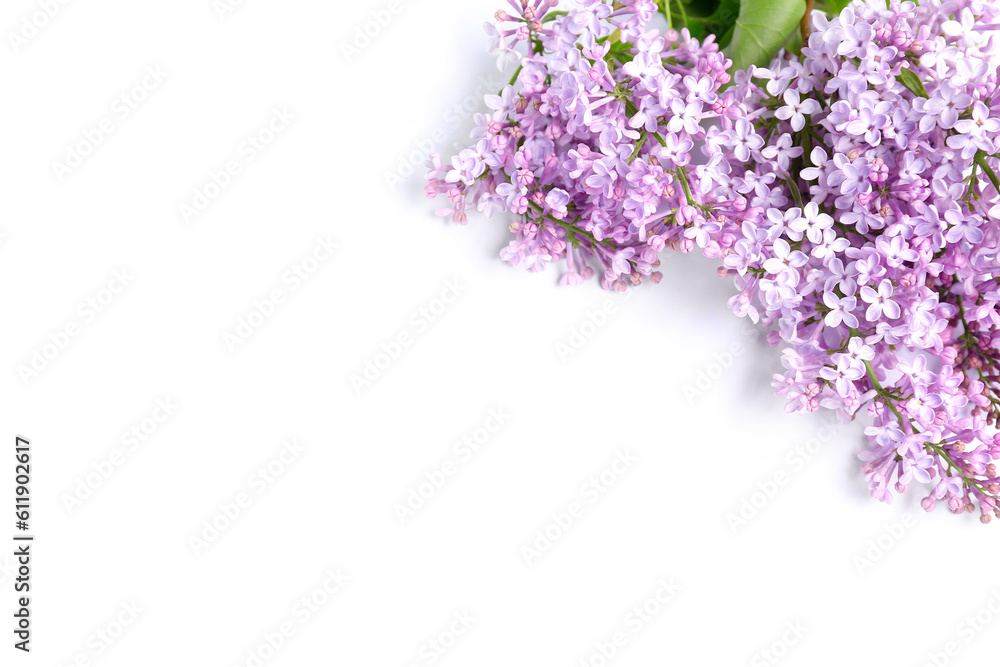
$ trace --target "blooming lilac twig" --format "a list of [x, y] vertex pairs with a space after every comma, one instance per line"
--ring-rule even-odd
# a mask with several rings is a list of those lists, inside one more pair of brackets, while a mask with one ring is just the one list
[[740, 293], [730, 301], [735, 311], [771, 326], [770, 341], [784, 345], [785, 373], [775, 376], [774, 386], [796, 413], [830, 407], [849, 419], [865, 411], [873, 419], [862, 467], [873, 497], [888, 503], [915, 483], [932, 485], [921, 503], [929, 511], [943, 500], [954, 513], [977, 511], [986, 524], [998, 511], [1000, 440], [996, 427], [1000, 411], [1000, 259], [1000, 183], [996, 176], [1000, 103], [994, 39], [988, 39], [1000, 15], [998, 5], [957, 0], [889, 3], [853, 1], [832, 20], [813, 12], [811, 32], [799, 58], [781, 54], [769, 69], [753, 69], [736, 75], [737, 97], [764, 143], [748, 134], [728, 137], [720, 145], [743, 161], [722, 197], [745, 192], [750, 204], [739, 215], [727, 217], [705, 246], [708, 255], [722, 258]]
[[861, 469], [873, 497], [887, 503], [916, 484], [928, 488], [920, 504], [929, 511], [942, 501], [954, 513], [977, 512], [984, 524], [999, 516], [1000, 415], [1000, 83], [998, 79], [1000, 3], [977, 0], [853, 0], [835, 17], [810, 12], [800, 54], [781, 53], [770, 66], [728, 74], [730, 64], [710, 36], [699, 43], [685, 30], [652, 31], [648, 23], [658, 10], [672, 21], [670, 0], [579, 0], [577, 9], [555, 13], [553, 0], [507, 0], [516, 14], [501, 10], [487, 30], [501, 66], [519, 64], [510, 85], [486, 100], [492, 112], [477, 116], [471, 144], [446, 164], [433, 155], [426, 193], [449, 198], [443, 213], [464, 224], [469, 203], [487, 216], [506, 213], [514, 238], [500, 255], [513, 265], [537, 271], [554, 262], [565, 262], [564, 284], [577, 284], [599, 273], [603, 287], [617, 290], [659, 279], [663, 250], [699, 251], [722, 264], [718, 271], [736, 282], [731, 308], [767, 328], [770, 343], [783, 346], [783, 370], [772, 383], [791, 413], [835, 409], [846, 421], [865, 414], [870, 421]]
[[478, 115], [471, 145], [445, 164], [433, 155], [426, 189], [429, 196], [446, 195], [451, 205], [442, 211], [458, 222], [465, 222], [469, 203], [488, 216], [505, 211], [519, 217], [510, 225], [515, 237], [501, 255], [513, 265], [537, 271], [560, 259], [567, 263], [563, 283], [577, 283], [599, 272], [604, 287], [617, 290], [661, 279], [659, 254], [667, 247], [689, 249], [707, 241], [722, 211], [743, 206], [743, 196], [719, 200], [716, 192], [735, 162], [719, 158], [707, 163], [693, 150], [716, 132], [728, 130], [743, 115], [732, 92], [723, 94], [719, 88], [730, 81], [727, 61], [711, 38], [700, 43], [685, 30], [660, 33], [647, 25], [658, 8], [669, 14], [669, 6], [645, 0], [628, 0], [615, 4], [598, 0], [582, 0], [578, 9], [562, 12], [550, 11], [555, 3], [543, 0], [516, 0], [517, 15], [501, 9], [496, 16], [498, 23], [486, 31], [495, 36], [492, 46], [502, 62], [520, 62], [509, 87], [486, 100], [493, 113]]

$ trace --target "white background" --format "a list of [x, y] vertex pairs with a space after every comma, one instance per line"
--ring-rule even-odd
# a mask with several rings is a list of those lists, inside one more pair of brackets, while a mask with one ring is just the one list
[[[726, 309], [731, 288], [702, 257], [666, 255], [663, 282], [622, 298], [590, 285], [560, 289], [557, 272], [519, 273], [497, 258], [507, 236], [503, 221], [474, 218], [466, 228], [442, 221], [422, 194], [422, 167], [393, 189], [387, 177], [428, 137], [444, 152], [469, 129], [469, 98], [481, 77], [499, 78], [480, 27], [501, 2], [410, 0], [350, 59], [343, 49], [388, 1], [330, 2], [248, 0], [221, 19], [210, 0], [69, 2], [16, 51], [9, 40], [40, 10], [31, 0], [8, 0], [0, 13], [3, 107], [0, 129], [0, 311], [4, 315], [0, 370], [4, 453], [0, 539], [13, 545], [13, 435], [33, 439], [33, 653], [13, 651], [12, 545], [1, 550], [3, 665], [252, 665], [266, 637], [288, 622], [295, 633], [275, 652], [263, 649], [266, 665], [536, 665], [773, 664], [760, 651], [773, 650], [784, 665], [921, 664], [954, 642], [947, 664], [991, 665], [1000, 646], [1000, 618], [973, 632], [966, 619], [985, 608], [1000, 584], [995, 568], [999, 528], [920, 509], [916, 492], [888, 507], [868, 498], [856, 457], [863, 440], [861, 423], [824, 432], [824, 415], [788, 416], [769, 385], [780, 358]], [[242, 169], [201, 214], [186, 221], [180, 210], [233, 158]], [[285, 299], [247, 341], [230, 350], [225, 337], [277, 288]], [[456, 472], [404, 523], [394, 507], [450, 460]], [[114, 128], [77, 168], [59, 178], [54, 167], [107, 117]], [[240, 146], [284, 107], [296, 119], [251, 161]], [[359, 394], [350, 380], [402, 333], [412, 340]], [[503, 410], [507, 422], [467, 461], [452, 448], [486, 422], [490, 410]], [[305, 619], [295, 605], [339, 569], [350, 580]], [[304, 450], [259, 492], [254, 476], [293, 438]], [[244, 492], [251, 503], [202, 549], [191, 545], [204, 529]], [[130, 428], [149, 428], [158, 398], [180, 406], [133, 451], [121, 438]], [[167, 74], [123, 120], [116, 99], [142, 85], [149, 66]], [[621, 452], [636, 460], [599, 495], [589, 485]], [[537, 535], [574, 504], [583, 510], [546, 548]], [[449, 280], [463, 288], [426, 327], [419, 309], [434, 308]], [[339, 245], [332, 259], [310, 264], [319, 237]], [[297, 289], [282, 276], [303, 263], [317, 270]], [[605, 663], [599, 647], [618, 633], [627, 642]], [[448, 635], [456, 613], [475, 619], [452, 644]], [[118, 295], [102, 291], [122, 268], [132, 279]], [[120, 609], [134, 602], [142, 612], [119, 634]], [[572, 355], [558, 352], [581, 329], [592, 335]], [[662, 579], [681, 588], [668, 603], [654, 601]], [[49, 354], [37, 376], [21, 377], [36, 352]], [[584, 324], [609, 302], [614, 311], [599, 328]], [[806, 460], [794, 451], [820, 438], [823, 446]], [[111, 301], [91, 319], [87, 299]], [[652, 612], [639, 624], [632, 610], [647, 603]], [[700, 372], [716, 377], [692, 395]], [[97, 632], [117, 634], [109, 647]], [[434, 654], [436, 638], [451, 647]]]

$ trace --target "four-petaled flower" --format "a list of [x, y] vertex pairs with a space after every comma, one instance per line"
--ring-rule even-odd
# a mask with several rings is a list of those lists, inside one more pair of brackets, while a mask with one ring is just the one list
[[793, 89], [789, 89], [784, 92], [783, 99], [786, 104], [775, 111], [775, 116], [782, 120], [789, 120], [793, 130], [797, 132], [802, 130], [805, 126], [806, 121], [805, 116], [817, 113], [821, 108], [819, 104], [816, 100], [809, 98], [802, 100], [798, 91]]
[[867, 321], [872, 322], [877, 321], [883, 314], [890, 319], [897, 319], [901, 313], [899, 305], [891, 298], [893, 294], [893, 286], [889, 280], [883, 279], [880, 283], [877, 291], [868, 286], [861, 287], [861, 299], [870, 304], [867, 309], [866, 314]]
[[836, 368], [827, 367], [823, 367], [821, 371], [821, 377], [833, 383], [838, 394], [842, 397], [847, 397], [854, 388], [854, 381], [860, 380], [865, 375], [864, 371], [853, 366], [845, 359], [841, 358], [837, 363]]
[[830, 292], [826, 292], [823, 297], [824, 303], [830, 310], [824, 319], [824, 323], [829, 327], [834, 328], [840, 326], [842, 322], [851, 328], [855, 328], [860, 324], [857, 318], [852, 311], [857, 307], [857, 299], [855, 296], [839, 297], [835, 294]]
[[728, 131], [731, 143], [734, 145], [734, 154], [741, 162], [748, 162], [752, 151], [760, 149], [764, 144], [763, 138], [757, 134], [749, 121], [744, 118], [739, 118], [735, 124], [734, 129]]
[[804, 253], [798, 250], [791, 250], [790, 244], [783, 239], [775, 239], [773, 246], [773, 256], [764, 262], [763, 268], [770, 274], [782, 274], [787, 272], [795, 276], [797, 283], [798, 277], [795, 269], [804, 265], [808, 262], [808, 256]]

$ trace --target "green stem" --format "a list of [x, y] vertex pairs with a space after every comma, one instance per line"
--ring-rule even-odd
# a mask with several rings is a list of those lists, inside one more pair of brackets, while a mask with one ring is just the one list
[[801, 194], [798, 187], [792, 177], [785, 178], [785, 180], [788, 187], [791, 192], [797, 207], [803, 208], [803, 203], [802, 199]]
[[514, 86], [515, 82], [516, 82], [517, 78], [522, 70], [523, 65], [519, 65], [515, 71], [508, 85]]
[[638, 155], [641, 149], [645, 143], [648, 137], [647, 131], [645, 129], [641, 131], [641, 136], [632, 154], [628, 160], [628, 163], [631, 164], [635, 159]]
[[986, 156], [980, 149], [975, 156], [975, 162], [982, 168], [997, 191], [1000, 192], [1000, 181], [994, 171], [986, 161]]
[[668, 24], [668, 28], [673, 29], [672, 17], [670, 8], [670, 4], [671, 0], [662, 0], [659, 4], [659, 9], [665, 16]]
[[561, 226], [567, 231], [567, 234], [573, 237], [581, 236], [591, 242], [594, 246], [603, 245], [606, 247], [613, 247], [606, 239], [599, 241], [590, 233], [578, 227], [576, 223], [581, 221], [579, 219], [571, 223], [564, 221], [544, 212], [542, 208], [533, 202], [529, 201], [529, 206], [537, 211], [540, 215], [548, 220]]
[[983, 483], [975, 479], [967, 477], [963, 471], [950, 457], [944, 448], [937, 444], [933, 443], [925, 443], [925, 448], [941, 457], [947, 464], [949, 468], [949, 474], [953, 468], [963, 479], [965, 484], [973, 487], [985, 496], [994, 497], [988, 491]]
[[681, 183], [689, 205], [693, 206], [697, 206], [691, 193], [690, 188], [682, 167], [677, 167], [676, 174]]
[[[678, 0], [678, 5], [683, 23], [685, 28], [688, 22], [688, 18], [686, 12], [683, 0]], [[672, 0], [665, 0], [668, 4]]]
[[883, 401], [890, 409], [899, 421], [900, 425], [905, 425], [912, 433], [912, 426], [907, 418], [905, 420], [893, 401], [890, 397], [888, 392], [884, 389], [878, 380], [871, 365], [868, 360], [862, 360], [865, 366], [870, 380], [876, 391]]

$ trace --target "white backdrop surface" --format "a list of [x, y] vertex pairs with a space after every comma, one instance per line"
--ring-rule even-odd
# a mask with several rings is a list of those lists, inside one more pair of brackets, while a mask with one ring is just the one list
[[[0, 133], [0, 271], [2, 436], [8, 443], [0, 480], [4, 542], [13, 535], [13, 436], [33, 441], [33, 642], [29, 656], [13, 649], [13, 546], [0, 551], [4, 665], [566, 665], [993, 665], [1000, 645], [1000, 578], [993, 568], [1000, 540], [997, 527], [919, 510], [915, 496], [885, 507], [868, 498], [858, 467], [863, 425], [827, 426], [828, 415], [788, 416], [769, 386], [779, 357], [727, 310], [728, 285], [702, 257], [665, 256], [664, 281], [625, 298], [589, 285], [560, 289], [556, 273], [519, 273], [497, 258], [507, 234], [502, 222], [475, 218], [464, 228], [437, 219], [405, 161], [431, 144], [444, 152], [468, 130], [474, 89], [500, 81], [480, 27], [502, 3], [480, 0], [170, 2], [8, 0], [1, 11], [0, 84], [6, 96]], [[384, 23], [366, 43], [357, 32], [380, 16]]]

